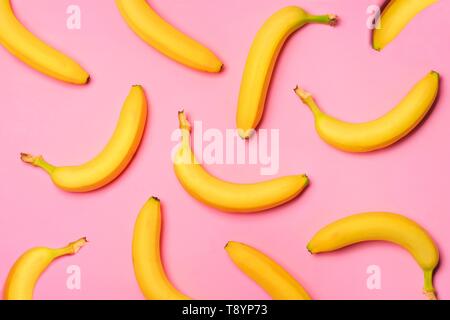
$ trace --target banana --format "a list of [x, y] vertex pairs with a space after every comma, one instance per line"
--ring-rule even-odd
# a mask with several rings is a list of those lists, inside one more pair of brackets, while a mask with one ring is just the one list
[[310, 296], [300, 284], [282, 267], [270, 258], [261, 252], [245, 244], [236, 242], [228, 242], [225, 248], [231, 259], [242, 271], [259, 285], [275, 300], [311, 300]]
[[34, 35], [21, 24], [15, 16], [11, 6], [10, 0], [0, 0], [0, 43], [12, 54], [33, 68], [49, 76], [59, 80], [74, 84], [86, 84], [90, 78], [89, 74], [77, 63], [70, 58], [48, 45]]
[[388, 147], [408, 135], [425, 117], [435, 102], [439, 89], [439, 74], [433, 71], [419, 81], [409, 93], [398, 105], [385, 115], [373, 121], [364, 123], [350, 123], [338, 120], [328, 115], [321, 111], [311, 94], [298, 87], [294, 90], [301, 99], [311, 110], [315, 118], [315, 125], [319, 135], [324, 141], [338, 149], [349, 152], [368, 152]]
[[380, 18], [380, 29], [374, 29], [373, 34], [372, 45], [375, 50], [380, 51], [383, 49], [398, 36], [401, 32], [414, 17], [421, 12], [438, 1], [439, 0], [390, 0], [382, 12]]
[[66, 191], [73, 192], [86, 192], [98, 189], [108, 184], [118, 177], [129, 164], [138, 148], [145, 128], [147, 116], [147, 100], [142, 86], [133, 86], [124, 104], [118, 124], [114, 133], [109, 142], [100, 154], [90, 161], [80, 166], [62, 167], [56, 167], [46, 162], [42, 156], [34, 156], [24, 153], [21, 154], [22, 161], [45, 170], [50, 176], [55, 185]]
[[334, 25], [338, 18], [334, 15], [313, 16], [307, 13], [301, 8], [293, 6], [289, 6], [280, 10], [268, 19], [256, 35], [250, 50], [242, 79], [237, 111], [236, 123], [240, 136], [245, 139], [250, 138], [256, 128], [261, 120], [265, 105], [267, 93], [270, 83], [273, 71], [280, 52], [285, 42], [290, 35], [308, 23], [320, 23]]
[[197, 70], [214, 73], [222, 71], [223, 64], [215, 54], [207, 48], [178, 30], [162, 19], [149, 5], [145, 0], [116, 0], [116, 4], [123, 17], [131, 29], [141, 38], [151, 46], [170, 58], [180, 63]]
[[436, 245], [430, 236], [423, 228], [413, 221], [401, 215], [381, 212], [372, 212], [353, 215], [334, 222], [320, 230], [312, 239], [306, 247], [313, 254], [324, 252], [328, 252], [343, 248], [350, 245], [366, 241], [386, 241], [394, 243], [404, 248], [409, 252], [424, 271], [424, 292], [428, 298], [434, 300], [436, 299], [435, 290], [433, 286], [433, 273], [439, 262], [439, 252]]
[[132, 252], [135, 275], [138, 283], [145, 297], [150, 300], [185, 300], [190, 299], [178, 291], [168, 280], [161, 261], [160, 248], [161, 218], [160, 200], [153, 196], [144, 206], [140, 212], [136, 221], [134, 231], [132, 246]]
[[76, 254], [87, 242], [86, 238], [84, 238], [69, 244], [67, 247], [56, 249], [41, 247], [31, 249], [26, 252], [16, 261], [7, 278], [4, 290], [4, 300], [32, 300], [34, 288], [40, 276], [55, 259], [63, 256]]
[[208, 205], [227, 212], [238, 212], [242, 213], [262, 211], [281, 205], [295, 198], [306, 188], [309, 183], [309, 178], [305, 175], [301, 175], [289, 176], [263, 182], [251, 184], [239, 184], [223, 181], [209, 174], [196, 160], [190, 145], [190, 137], [191, 127], [184, 112], [179, 112], [179, 119], [180, 127], [182, 134], [182, 141], [179, 148], [176, 152], [174, 162], [174, 167], [175, 173], [179, 181], [189, 194], [198, 200]]

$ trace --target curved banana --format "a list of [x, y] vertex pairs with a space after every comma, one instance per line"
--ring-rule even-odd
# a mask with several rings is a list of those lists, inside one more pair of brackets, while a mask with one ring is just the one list
[[142, 292], [147, 299], [158, 300], [185, 300], [190, 299], [174, 288], [167, 278], [161, 261], [160, 248], [161, 218], [162, 219], [159, 199], [152, 197], [145, 205], [140, 212], [135, 224], [132, 246], [132, 252], [135, 275]]
[[144, 132], [147, 116], [147, 100], [142, 86], [133, 86], [123, 106], [118, 124], [114, 133], [109, 142], [100, 154], [90, 161], [80, 166], [62, 167], [56, 167], [46, 162], [42, 156], [33, 156], [25, 153], [21, 154], [21, 158], [24, 162], [40, 168], [46, 171], [50, 176], [55, 185], [66, 191], [73, 192], [86, 192], [98, 189], [108, 184], [118, 177], [129, 164], [138, 148]]
[[396, 38], [412, 19], [419, 13], [438, 1], [439, 0], [390, 0], [382, 12], [380, 18], [380, 29], [374, 29], [373, 34], [372, 45], [375, 50], [380, 51]]
[[34, 288], [40, 276], [55, 259], [63, 256], [76, 254], [87, 242], [86, 237], [69, 244], [67, 247], [56, 249], [41, 247], [31, 249], [24, 253], [15, 263], [9, 273], [4, 290], [4, 300], [32, 300]]
[[372, 212], [353, 215], [334, 222], [320, 230], [312, 239], [307, 246], [308, 250], [314, 254], [324, 252], [328, 252], [343, 248], [350, 245], [366, 241], [386, 241], [394, 243], [404, 248], [409, 252], [424, 271], [424, 292], [429, 299], [436, 299], [435, 291], [433, 285], [433, 273], [439, 262], [439, 252], [436, 245], [430, 236], [423, 228], [413, 221], [401, 215], [381, 212]]
[[363, 123], [350, 123], [338, 120], [326, 114], [320, 110], [311, 94], [298, 87], [294, 91], [311, 110], [314, 114], [316, 130], [320, 136], [324, 141], [338, 149], [349, 152], [368, 152], [380, 149], [385, 148], [395, 143], [410, 133], [425, 117], [433, 105], [439, 90], [439, 74], [433, 71], [426, 76], [420, 81], [416, 85], [400, 103], [388, 113], [374, 121]]
[[334, 15], [328, 15], [318, 16], [310, 15], [301, 8], [293, 6], [289, 6], [280, 10], [268, 19], [256, 35], [249, 53], [242, 80], [238, 104], [236, 123], [240, 136], [245, 139], [250, 138], [256, 128], [261, 120], [265, 105], [267, 93], [274, 68], [280, 52], [285, 42], [290, 35], [303, 26], [308, 23], [321, 23], [334, 25], [338, 18]]
[[233, 262], [248, 276], [264, 289], [274, 300], [312, 300], [305, 290], [288, 272], [273, 260], [261, 252], [247, 245], [236, 242], [228, 242], [225, 248]]
[[197, 70], [209, 72], [219, 72], [223, 69], [223, 64], [216, 56], [213, 52], [196, 41], [181, 32], [162, 19], [148, 4], [146, 0], [116, 0], [116, 3], [123, 17], [131, 29], [141, 38], [151, 46], [170, 58], [180, 63]]
[[186, 117], [184, 112], [179, 112], [180, 129], [182, 130], [182, 141], [180, 146], [175, 155], [174, 164], [174, 168], [177, 178], [188, 193], [198, 200], [208, 205], [227, 212], [239, 212], [241, 213], [263, 211], [283, 204], [295, 198], [306, 188], [309, 183], [309, 178], [305, 175], [301, 175], [289, 176], [263, 182], [251, 184], [239, 184], [223, 181], [207, 173], [204, 169], [197, 161], [190, 146], [190, 135], [191, 127]]
[[73, 84], [86, 84], [89, 80], [90, 76], [81, 66], [70, 58], [46, 44], [35, 36], [22, 25], [15, 16], [11, 6], [10, 0], [0, 0], [0, 43], [12, 54], [33, 68], [51, 77]]

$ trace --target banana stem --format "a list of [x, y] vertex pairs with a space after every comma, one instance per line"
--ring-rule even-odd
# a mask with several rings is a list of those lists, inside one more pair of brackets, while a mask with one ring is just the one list
[[432, 292], [424, 291], [424, 295], [426, 296], [428, 300], [438, 300], [435, 292]]
[[179, 122], [179, 126], [182, 132], [182, 143], [183, 147], [189, 147], [190, 145], [190, 134], [192, 129], [190, 124], [184, 111], [180, 111], [178, 114]]
[[327, 15], [308, 15], [307, 20], [307, 22], [312, 23], [314, 23], [327, 24], [331, 26], [335, 26], [337, 24], [338, 20], [338, 16], [333, 14], [329, 14]]
[[82, 247], [88, 243], [88, 241], [85, 237], [71, 243], [65, 247], [58, 249], [56, 249], [54, 254], [55, 258], [60, 257], [66, 255], [73, 255], [77, 253]]
[[320, 109], [316, 103], [311, 93], [308, 92], [298, 86], [293, 90], [300, 99], [301, 99], [304, 104], [308, 106], [315, 116], [317, 116], [321, 114], [322, 113]]
[[179, 125], [180, 129], [189, 131], [190, 133], [191, 131], [191, 126], [188, 120], [187, 119], [186, 115], [184, 111], [185, 110], [178, 112]]
[[179, 122], [179, 126], [181, 130], [182, 137], [181, 146], [180, 150], [182, 157], [181, 163], [186, 164], [199, 164], [195, 157], [191, 151], [191, 132], [192, 128], [190, 124], [184, 111], [180, 111], [178, 114]]
[[433, 286], [433, 270], [427, 270], [425, 271], [424, 272], [424, 293], [428, 300], [437, 300], [437, 298], [434, 287]]
[[55, 169], [55, 167], [44, 160], [42, 156], [35, 156], [25, 153], [21, 153], [21, 160], [26, 163], [40, 168], [44, 170], [50, 175], [52, 174]]

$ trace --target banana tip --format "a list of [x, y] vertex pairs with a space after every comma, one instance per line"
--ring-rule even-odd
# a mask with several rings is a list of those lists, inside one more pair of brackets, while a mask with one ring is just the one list
[[178, 116], [180, 129], [184, 129], [190, 131], [191, 131], [191, 126], [188, 120], [184, 110], [182, 110], [178, 112]]
[[22, 153], [20, 154], [20, 158], [24, 163], [33, 164], [34, 164], [34, 163], [36, 159], [37, 158], [32, 155], [27, 153]]
[[306, 186], [309, 186], [311, 182], [311, 181], [308, 175], [307, 174], [303, 174], [302, 177], [304, 177], [306, 180]]
[[438, 300], [436, 293], [434, 291], [430, 291], [424, 290], [423, 293], [427, 298], [429, 300]]
[[380, 52], [382, 51], [382, 47], [381, 46], [374, 43], [373, 42], [372, 47], [375, 51]]
[[238, 129], [238, 134], [242, 139], [247, 140], [248, 140], [254, 135], [255, 131], [254, 129], [246, 129], [248, 130], [242, 129]]
[[294, 90], [294, 91], [297, 95], [299, 97], [304, 101], [311, 97], [312, 95], [312, 94], [302, 88], [297, 85]]
[[229, 248], [234, 244], [236, 244], [236, 242], [232, 241], [228, 241], [224, 247], [225, 250], [231, 249]]
[[79, 252], [81, 248], [87, 244], [89, 242], [87, 238], [85, 237], [82, 238], [70, 244], [73, 248], [73, 253], [75, 254]]
[[159, 198], [155, 196], [153, 196], [149, 199], [157, 202], [161, 202]]
[[437, 78], [440, 78], [440, 73], [434, 70], [433, 71], [432, 69], [431, 74], [437, 76]]
[[339, 21], [339, 17], [337, 15], [333, 14], [329, 14], [328, 17], [329, 15], [330, 23], [329, 21], [330, 26], [335, 26], [337, 25]]

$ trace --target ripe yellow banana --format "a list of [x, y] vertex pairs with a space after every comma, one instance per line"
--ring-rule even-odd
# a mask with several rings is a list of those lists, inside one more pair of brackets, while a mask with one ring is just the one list
[[190, 145], [190, 135], [191, 127], [186, 117], [184, 112], [179, 112], [180, 129], [182, 130], [182, 141], [180, 146], [175, 155], [174, 164], [174, 168], [177, 178], [188, 193], [198, 200], [208, 205], [227, 212], [239, 212], [241, 213], [263, 211], [283, 204], [295, 198], [307, 187], [309, 180], [306, 175], [301, 175], [289, 176], [258, 183], [250, 184], [239, 184], [223, 181], [209, 174], [196, 160]]
[[15, 16], [11, 6], [10, 0], [0, 0], [0, 43], [12, 54], [33, 68], [49, 76], [69, 83], [78, 84], [86, 84], [89, 79], [89, 74], [77, 63], [70, 58], [46, 44], [35, 36], [22, 25]]
[[265, 105], [267, 93], [276, 61], [281, 50], [285, 42], [290, 35], [303, 26], [308, 23], [320, 23], [334, 25], [337, 18], [335, 15], [328, 15], [318, 16], [310, 15], [301, 8], [293, 6], [289, 6], [280, 10], [268, 19], [256, 35], [249, 53], [242, 80], [238, 104], [236, 123], [240, 136], [245, 139], [250, 137], [260, 122], [262, 117]]
[[404, 248], [409, 252], [424, 271], [424, 292], [430, 300], [436, 299], [435, 291], [433, 285], [433, 273], [439, 262], [439, 252], [437, 247], [431, 237], [423, 228], [413, 221], [401, 215], [381, 212], [372, 212], [353, 215], [334, 222], [320, 230], [312, 239], [307, 246], [308, 250], [313, 254], [332, 251], [357, 243], [368, 241], [386, 241], [394, 243]]
[[419, 13], [438, 1], [439, 0], [390, 0], [381, 14], [380, 21], [380, 28], [373, 31], [373, 49], [380, 51], [396, 38], [411, 20]]
[[76, 254], [87, 242], [86, 238], [83, 238], [70, 244], [67, 247], [56, 249], [41, 247], [31, 249], [23, 254], [15, 263], [10, 271], [5, 285], [4, 294], [4, 300], [32, 300], [34, 288], [40, 276], [55, 259], [63, 256]]
[[273, 260], [261, 252], [247, 245], [236, 242], [229, 242], [225, 248], [233, 262], [248, 276], [264, 289], [274, 300], [312, 300], [305, 290], [286, 270]]
[[175, 61], [197, 70], [209, 72], [220, 72], [223, 66], [222, 62], [216, 56], [213, 52], [196, 41], [181, 32], [162, 19], [149, 5], [146, 0], [116, 0], [116, 3], [123, 17], [131, 29], [141, 38], [151, 46]]
[[42, 156], [34, 156], [23, 153], [20, 158], [25, 162], [40, 168], [46, 171], [50, 176], [55, 185], [66, 191], [73, 192], [86, 192], [101, 188], [111, 182], [119, 176], [129, 164], [138, 148], [145, 128], [147, 116], [147, 100], [142, 86], [133, 86], [123, 106], [118, 124], [114, 133], [109, 142], [100, 154], [90, 161], [80, 166], [62, 167], [56, 167], [46, 162]]
[[419, 81], [404, 99], [394, 108], [388, 113], [374, 121], [363, 123], [350, 123], [338, 120], [328, 115], [321, 111], [311, 94], [298, 87], [294, 91], [311, 110], [315, 118], [315, 124], [317, 132], [324, 141], [338, 149], [349, 152], [368, 152], [387, 147], [395, 143], [407, 135], [422, 121], [433, 105], [439, 90], [439, 74], [433, 71]]
[[160, 254], [161, 212], [159, 199], [155, 198], [151, 198], [144, 206], [140, 212], [135, 224], [132, 246], [132, 252], [135, 275], [139, 285], [145, 297], [150, 300], [187, 300], [189, 298], [178, 291], [169, 281], [165, 273]]

